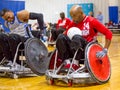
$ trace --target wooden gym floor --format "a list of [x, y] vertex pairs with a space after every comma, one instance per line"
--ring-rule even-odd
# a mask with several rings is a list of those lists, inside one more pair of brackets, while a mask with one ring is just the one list
[[[110, 81], [106, 83], [101, 85], [93, 85], [95, 84], [88, 86], [90, 85], [84, 86], [74, 86], [70, 87], [63, 85], [64, 86], [49, 85], [46, 81], [45, 76], [29, 77], [20, 78], [16, 79], [6, 78], [0, 77], [0, 90], [120, 90], [120, 34], [116, 35], [113, 35], [113, 37], [111, 45], [109, 49], [109, 56], [111, 63], [111, 67], [112, 71]], [[100, 42], [103, 46], [104, 42], [103, 44], [104, 41], [104, 37], [100, 35], [101, 36], [98, 36], [99, 43]], [[50, 46], [49, 50], [53, 49]]]

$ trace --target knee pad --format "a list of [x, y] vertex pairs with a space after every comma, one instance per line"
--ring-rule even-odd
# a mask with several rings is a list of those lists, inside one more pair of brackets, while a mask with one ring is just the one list
[[57, 39], [56, 42], [56, 46], [60, 46], [61, 43], [63, 43], [63, 39], [66, 37], [64, 35], [60, 34]]
[[56, 41], [56, 47], [58, 48], [62, 48], [63, 46], [64, 50], [67, 46], [68, 47], [70, 46], [68, 45], [70, 41], [70, 39], [63, 34], [59, 34], [59, 35]]
[[75, 49], [76, 51], [79, 47], [80, 48], [84, 49], [87, 43], [87, 42], [83, 37], [79, 35], [75, 35], [75, 37], [74, 35], [71, 41], [71, 48]]
[[57, 39], [56, 43], [60, 41], [70, 42], [70, 39], [66, 36], [63, 34], [59, 34]]

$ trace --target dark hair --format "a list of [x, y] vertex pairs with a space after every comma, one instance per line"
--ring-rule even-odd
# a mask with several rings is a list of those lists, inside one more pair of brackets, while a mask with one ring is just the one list
[[65, 13], [64, 12], [60, 12], [60, 15], [65, 15]]
[[0, 15], [1, 17], [5, 15], [6, 11], [7, 12], [11, 10], [5, 8], [0, 11]]
[[65, 14], [66, 13], [62, 12], [60, 14], [61, 19], [64, 19], [65, 18]]

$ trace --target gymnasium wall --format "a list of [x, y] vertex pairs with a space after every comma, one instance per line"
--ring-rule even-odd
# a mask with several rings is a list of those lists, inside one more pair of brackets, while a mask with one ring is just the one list
[[120, 20], [120, 0], [109, 0], [109, 20], [113, 21], [114, 23], [118, 23]]
[[[24, 7], [26, 8], [25, 9], [30, 11], [33, 12], [42, 13], [44, 14], [44, 18], [45, 22], [50, 22], [54, 23], [57, 22], [57, 21], [59, 17], [59, 13], [62, 11], [64, 11], [66, 15], [67, 16], [68, 16], [67, 5], [74, 4], [83, 4], [92, 3], [93, 5], [94, 16], [96, 17], [97, 13], [99, 12], [97, 11], [102, 11], [102, 12], [104, 16], [104, 23], [109, 21], [109, 6], [120, 6], [120, 0], [1, 0], [0, 2], [0, 6], [1, 6], [0, 8], [6, 7], [8, 7], [13, 8], [11, 9], [16, 11], [20, 10], [25, 8]], [[35, 20], [30, 20], [29, 23], [31, 23], [31, 24], [37, 21]], [[8, 1], [13, 1], [11, 3], [7, 3], [5, 2]], [[23, 2], [21, 3], [23, 3], [21, 6], [18, 2]], [[120, 14], [118, 15], [119, 21], [120, 19]], [[15, 2], [16, 2], [18, 3], [13, 4], [15, 5], [12, 4], [10, 4]], [[120, 11], [117, 12], [119, 12], [120, 13]], [[25, 5], [24, 4], [25, 3]]]
[[[93, 7], [94, 15], [95, 16], [97, 15], [98, 11], [102, 11], [102, 12], [104, 16], [104, 22], [108, 22], [109, 17], [107, 16], [109, 16], [108, 13], [109, 0], [24, 0], [26, 1], [25, 4], [25, 8], [30, 11], [33, 12], [43, 13], [44, 14], [44, 18], [45, 22], [50, 22], [54, 23], [58, 20], [59, 16], [59, 13], [62, 11], [64, 11], [67, 17], [67, 5], [70, 4], [76, 4], [89, 3], [93, 3]], [[28, 23], [33, 23], [36, 21], [31, 21]]]
[[[82, 7], [83, 12], [87, 15], [89, 15], [89, 12], [93, 12], [93, 3], [79, 3], [81, 4], [77, 4]], [[71, 8], [74, 4], [67, 4], [67, 17], [71, 19], [72, 21], [72, 19], [69, 12]]]

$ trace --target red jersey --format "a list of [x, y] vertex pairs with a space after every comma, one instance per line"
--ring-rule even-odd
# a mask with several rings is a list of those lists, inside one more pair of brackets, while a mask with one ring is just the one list
[[98, 31], [99, 32], [105, 35], [106, 39], [107, 39], [111, 40], [112, 38], [112, 32], [108, 29], [102, 24], [97, 20], [94, 18], [89, 16], [85, 16], [85, 18], [83, 19], [84, 20], [79, 23], [77, 23], [71, 22], [68, 28], [64, 34], [67, 35], [67, 33], [69, 29], [69, 28], [74, 27], [75, 27], [79, 28], [82, 32], [82, 37], [84, 38], [89, 42], [96, 39], [97, 35]]
[[57, 23], [57, 29], [59, 29], [61, 27], [65, 29], [67, 29], [69, 24], [70, 24], [71, 20], [68, 18], [64, 18], [66, 19], [61, 20], [63, 19], [59, 19]]

